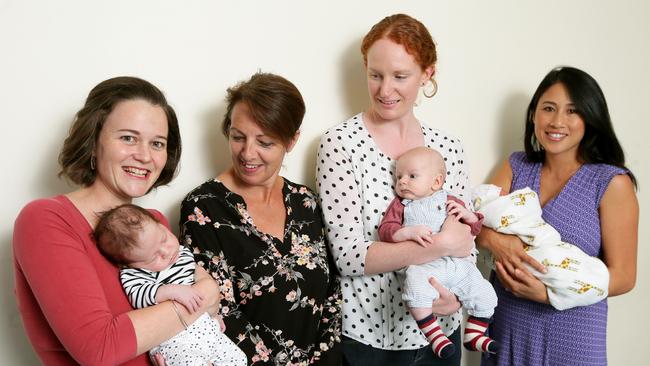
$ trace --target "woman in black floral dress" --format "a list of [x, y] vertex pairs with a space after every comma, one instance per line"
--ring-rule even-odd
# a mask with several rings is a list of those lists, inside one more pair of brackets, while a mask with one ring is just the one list
[[182, 238], [193, 251], [198, 262], [219, 281], [222, 295], [221, 311], [226, 327], [225, 333], [247, 354], [250, 364], [298, 365], [337, 365], [341, 363], [340, 346], [340, 288], [327, 248], [318, 200], [309, 188], [289, 181], [278, 174], [283, 159], [296, 143], [305, 108], [301, 95], [292, 83], [277, 75], [257, 73], [251, 79], [228, 90], [228, 105], [222, 128], [229, 141], [233, 166], [190, 192], [183, 201], [181, 211]]

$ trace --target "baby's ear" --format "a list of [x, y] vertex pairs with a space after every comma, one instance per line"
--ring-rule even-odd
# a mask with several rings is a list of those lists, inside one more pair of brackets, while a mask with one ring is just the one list
[[441, 189], [444, 183], [444, 178], [442, 174], [438, 174], [434, 176], [434, 178], [432, 188], [435, 191]]

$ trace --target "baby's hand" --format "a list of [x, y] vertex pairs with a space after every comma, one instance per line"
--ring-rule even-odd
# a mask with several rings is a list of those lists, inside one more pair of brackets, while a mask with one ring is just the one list
[[172, 300], [176, 301], [184, 306], [190, 314], [199, 310], [203, 302], [203, 298], [199, 291], [188, 285], [167, 284], [169, 285], [164, 285], [159, 288], [156, 295], [156, 301], [160, 303], [161, 301]]
[[452, 215], [458, 220], [464, 220], [465, 223], [470, 224], [477, 222], [478, 218], [473, 212], [466, 208], [461, 204], [453, 200], [449, 200], [446, 204], [447, 204], [447, 211], [448, 215]]
[[394, 241], [397, 242], [405, 241], [409, 240], [417, 242], [420, 246], [426, 247], [430, 244], [432, 244], [432, 230], [428, 227], [424, 225], [417, 225], [413, 226], [403, 227], [394, 233], [393, 238]]

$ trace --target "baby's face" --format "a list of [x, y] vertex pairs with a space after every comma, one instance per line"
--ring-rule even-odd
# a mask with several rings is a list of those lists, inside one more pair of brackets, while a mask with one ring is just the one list
[[138, 240], [138, 245], [129, 252], [129, 267], [134, 268], [146, 269], [152, 271], [157, 272], [161, 271], [177, 261], [179, 254], [179, 241], [163, 224], [152, 221], [144, 223], [144, 224]]
[[441, 188], [443, 180], [442, 176], [437, 168], [431, 165], [431, 159], [420, 159], [417, 154], [401, 157], [397, 162], [396, 167], [396, 182], [395, 191], [398, 196], [405, 199], [415, 200], [427, 197]]

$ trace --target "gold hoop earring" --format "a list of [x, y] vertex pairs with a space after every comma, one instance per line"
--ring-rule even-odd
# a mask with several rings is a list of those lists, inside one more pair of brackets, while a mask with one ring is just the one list
[[95, 156], [91, 156], [90, 163], [91, 170], [94, 171], [96, 167], [96, 160]]
[[436, 94], [438, 90], [437, 82], [435, 80], [433, 76], [428, 80], [431, 82], [431, 90], [428, 94], [426, 89], [427, 88], [423, 89], [423, 95], [428, 98], [431, 98], [436, 95]]

